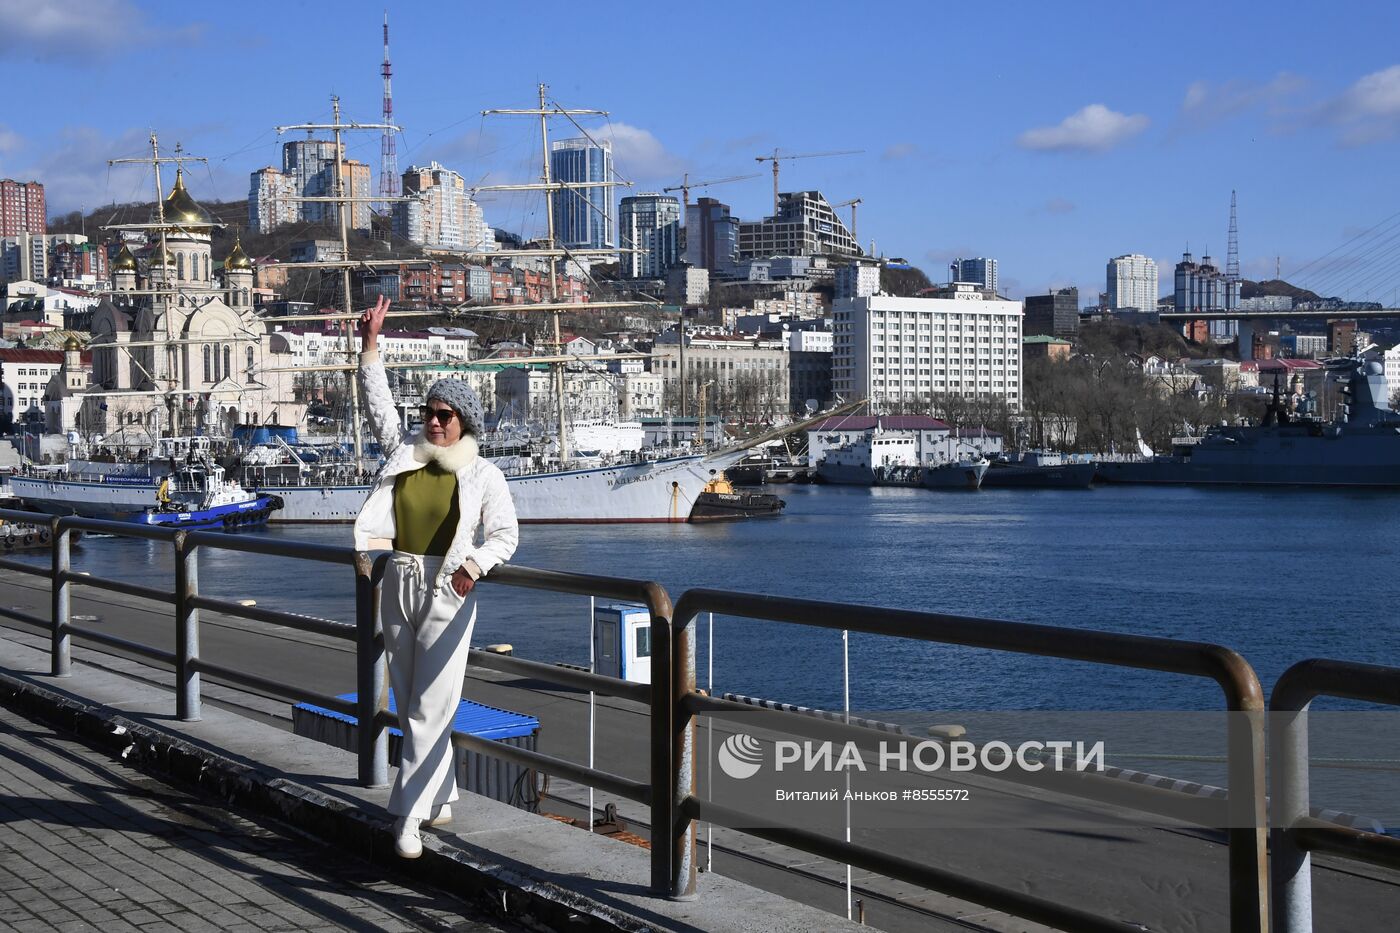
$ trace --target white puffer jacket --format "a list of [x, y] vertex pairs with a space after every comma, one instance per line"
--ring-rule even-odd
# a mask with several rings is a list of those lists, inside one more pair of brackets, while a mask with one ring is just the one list
[[[505, 477], [498, 467], [475, 455], [474, 443], [464, 439], [463, 443], [473, 443], [469, 453], [453, 458], [458, 490], [460, 521], [435, 584], [439, 587], [446, 585], [454, 571], [472, 561], [483, 575], [512, 556], [518, 544], [518, 528], [515, 510]], [[360, 355], [359, 368], [360, 387], [371, 427], [386, 456], [386, 462], [354, 524], [355, 548], [368, 551], [372, 539], [394, 539], [396, 532], [393, 499], [395, 476], [424, 467], [425, 462], [414, 455], [416, 438], [402, 434], [383, 364], [375, 350]]]

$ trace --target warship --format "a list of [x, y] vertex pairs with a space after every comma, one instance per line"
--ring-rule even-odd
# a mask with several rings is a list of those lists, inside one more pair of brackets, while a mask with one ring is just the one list
[[1277, 384], [1261, 425], [1214, 427], [1198, 438], [1183, 438], [1174, 443], [1172, 454], [1133, 461], [1100, 461], [1096, 480], [1113, 483], [1277, 486], [1400, 487], [1400, 414], [1389, 407], [1388, 385], [1380, 363], [1372, 360], [1347, 359], [1330, 361], [1327, 370], [1342, 382], [1345, 402], [1341, 416], [1327, 421], [1315, 415], [1315, 400], [1303, 395], [1297, 382], [1282, 399]]

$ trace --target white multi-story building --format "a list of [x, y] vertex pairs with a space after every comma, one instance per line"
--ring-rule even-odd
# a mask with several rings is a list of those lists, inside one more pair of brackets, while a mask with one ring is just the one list
[[50, 237], [40, 234], [22, 232], [14, 236], [0, 237], [0, 283], [25, 280], [43, 283], [48, 281], [48, 253]]
[[[550, 424], [557, 416], [558, 406], [554, 388], [554, 376], [548, 367], [538, 364], [527, 366], [529, 360], [521, 359], [521, 366], [503, 368], [497, 374], [495, 384], [496, 408], [502, 419], [512, 422]], [[572, 420], [609, 420], [618, 418], [620, 404], [619, 391], [608, 374], [591, 369], [571, 370], [564, 372], [565, 409]]]
[[874, 296], [880, 292], [880, 264], [874, 260], [858, 259], [835, 269], [835, 298], [853, 298]]
[[493, 228], [486, 222], [482, 207], [473, 199], [468, 196], [465, 206], [464, 235], [464, 249], [474, 252], [495, 252], [498, 248]]
[[43, 423], [45, 416], [45, 392], [53, 376], [58, 373], [64, 362], [64, 353], [52, 350], [17, 349], [0, 349], [0, 427], [6, 428], [19, 423]]
[[1134, 310], [1152, 312], [1157, 310], [1159, 282], [1157, 265], [1154, 260], [1141, 254], [1128, 254], [1112, 258], [1107, 265], [1107, 295], [1108, 305], [1111, 310]]
[[395, 235], [415, 243], [436, 248], [477, 251], [495, 250], [494, 233], [486, 223], [481, 209], [470, 196], [462, 175], [435, 162], [424, 166], [412, 166], [402, 175], [402, 191], [406, 200], [395, 203], [393, 210], [393, 227]]
[[274, 167], [269, 166], [251, 173], [249, 197], [250, 223], [259, 234], [268, 234], [281, 225], [296, 221], [300, 217], [299, 202], [291, 200], [299, 195], [294, 178], [279, 171]]
[[995, 299], [927, 299], [878, 296], [840, 300], [833, 304], [833, 340], [832, 391], [848, 401], [867, 397], [877, 410], [896, 402], [914, 402], [944, 395], [1002, 398], [1013, 409], [1019, 409], [1021, 398], [1021, 330], [1022, 308], [1020, 302]]
[[[713, 383], [708, 395], [712, 405], [725, 408], [737, 407], [780, 415], [787, 412], [790, 395], [790, 367], [788, 343], [785, 337], [771, 338], [715, 334], [706, 336], [686, 335], [684, 378], [689, 387], [687, 395], [694, 403], [699, 386]], [[672, 329], [659, 336], [653, 349], [652, 370], [664, 378], [667, 393], [678, 399], [682, 377], [681, 356], [676, 332]]]
[[620, 416], [626, 420], [632, 420], [649, 417], [661, 417], [663, 409], [663, 399], [664, 381], [660, 373], [648, 372], [630, 372], [621, 375], [619, 388]]
[[1383, 373], [1387, 381], [1390, 398], [1394, 399], [1400, 391], [1400, 345], [1384, 352], [1382, 359], [1383, 367]]
[[[385, 362], [462, 362], [468, 360], [476, 338], [474, 332], [456, 328], [434, 328], [427, 331], [384, 331], [379, 338], [380, 353]], [[271, 336], [274, 352], [289, 354], [291, 366], [309, 366], [342, 363], [348, 358], [345, 335], [337, 331], [329, 332], [305, 328], [276, 329]], [[360, 337], [355, 333], [351, 338], [351, 345], [357, 354], [360, 348]]]

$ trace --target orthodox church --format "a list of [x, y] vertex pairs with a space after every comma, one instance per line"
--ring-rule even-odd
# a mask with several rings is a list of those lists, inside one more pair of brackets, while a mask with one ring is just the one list
[[295, 401], [290, 374], [265, 371], [279, 368], [264, 324], [253, 310], [254, 267], [237, 240], [217, 274], [210, 254], [214, 219], [187, 191], [181, 170], [148, 233], [149, 258], [143, 265], [125, 244], [111, 265], [112, 291], [93, 311], [91, 322], [91, 378], [69, 425], [65, 416], [61, 430], [106, 435], [114, 441], [127, 432], [150, 438], [162, 434], [228, 435], [236, 425], [299, 424], [306, 404]]

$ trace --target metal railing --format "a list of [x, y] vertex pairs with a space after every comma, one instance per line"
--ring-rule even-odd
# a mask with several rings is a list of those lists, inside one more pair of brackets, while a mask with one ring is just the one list
[[[1222, 646], [1160, 638], [704, 589], [688, 590], [674, 607], [665, 589], [652, 582], [503, 565], [494, 569], [483, 584], [641, 603], [651, 614], [652, 664], [650, 685], [489, 652], [470, 651], [471, 665], [646, 704], [649, 716], [648, 780], [642, 781], [531, 750], [454, 732], [453, 743], [460, 747], [601, 789], [651, 808], [651, 889], [676, 900], [696, 896], [696, 821], [711, 822], [1037, 922], [1075, 930], [1122, 930], [1125, 926], [1089, 912], [936, 868], [893, 854], [801, 829], [757, 826], [755, 816], [696, 797], [695, 718], [705, 713], [753, 713], [753, 707], [697, 691], [695, 620], [703, 612], [1203, 677], [1218, 683], [1230, 714], [1227, 729], [1230, 929], [1236, 933], [1263, 933], [1269, 929], [1269, 865], [1265, 830], [1263, 694], [1255, 672], [1240, 655]], [[300, 542], [0, 509], [0, 519], [46, 527], [52, 534], [49, 568], [0, 557], [0, 568], [51, 581], [50, 619], [0, 605], [0, 616], [49, 632], [53, 675], [72, 676], [71, 641], [85, 640], [174, 666], [177, 716], [187, 721], [201, 718], [201, 674], [291, 699], [308, 701], [357, 719], [359, 780], [368, 787], [388, 783], [388, 727], [399, 723], [387, 709], [386, 662], [378, 602], [388, 555]], [[1308, 815], [1306, 707], [1315, 696], [1328, 695], [1400, 705], [1400, 669], [1316, 660], [1298, 663], [1283, 676], [1273, 694], [1274, 740], [1279, 748], [1273, 814], [1275, 908], [1284, 933], [1310, 932], [1309, 851], [1324, 851], [1375, 864], [1400, 868], [1400, 840], [1317, 821]], [[202, 610], [355, 642], [357, 699], [352, 702], [221, 665], [201, 656], [199, 634]], [[206, 596], [199, 592], [198, 553], [202, 548], [233, 551], [350, 566], [354, 577], [355, 623], [342, 624]], [[72, 532], [91, 531], [170, 543], [176, 560], [173, 591], [74, 572], [70, 565]], [[175, 651], [76, 626], [69, 606], [75, 584], [174, 606]], [[765, 720], [799, 734], [812, 728], [803, 716], [779, 710], [764, 710]]]
[[1280, 678], [1270, 697], [1270, 735], [1272, 747], [1271, 854], [1272, 885], [1276, 927], [1281, 933], [1312, 933], [1311, 853], [1315, 851], [1383, 867], [1400, 869], [1400, 839], [1322, 821], [1310, 816], [1308, 709], [1314, 699], [1325, 696], [1400, 706], [1400, 668], [1312, 658], [1292, 665]]
[[[74, 637], [171, 665], [175, 668], [177, 718], [193, 722], [201, 718], [201, 674], [289, 699], [309, 702], [357, 719], [358, 779], [366, 786], [384, 786], [389, 780], [387, 727], [399, 725], [397, 716], [387, 709], [387, 668], [379, 606], [387, 553], [376, 556], [347, 547], [101, 520], [0, 509], [0, 519], [49, 528], [52, 559], [50, 569], [0, 557], [0, 568], [51, 581], [50, 619], [0, 605], [0, 615], [50, 633], [51, 674], [59, 678], [72, 676], [71, 645]], [[651, 808], [654, 826], [672, 821], [670, 701], [646, 685], [487, 652], [471, 651], [468, 660], [477, 666], [644, 703], [650, 707], [652, 752], [648, 782], [459, 732], [452, 734], [457, 746], [608, 791]], [[208, 611], [355, 642], [357, 696], [354, 702], [222, 665], [200, 656], [200, 611]], [[216, 549], [349, 566], [354, 571], [355, 624], [346, 624], [200, 595], [197, 558], [200, 549]], [[96, 532], [171, 543], [176, 561], [173, 591], [71, 571], [71, 537], [75, 531]], [[671, 601], [659, 584], [627, 579], [500, 566], [488, 578], [495, 585], [629, 601], [646, 605], [651, 614], [654, 654], [669, 656]], [[76, 626], [69, 610], [73, 585], [87, 586], [175, 607], [175, 651]], [[653, 849], [652, 882], [656, 890], [668, 890], [673, 871], [667, 850]]]
[[[666, 672], [653, 663], [653, 689], [674, 695], [677, 772], [674, 786], [676, 819], [670, 824], [653, 824], [653, 845], [673, 850], [672, 897], [695, 895], [695, 821], [709, 821], [1031, 920], [1074, 931], [1122, 931], [1124, 924], [1019, 891], [997, 887], [886, 852], [801, 829], [756, 827], [757, 817], [698, 799], [694, 794], [694, 716], [711, 712], [753, 712], [748, 705], [702, 695], [696, 691], [694, 620], [705, 611], [741, 617], [1190, 675], [1212, 679], [1221, 687], [1230, 714], [1227, 727], [1228, 777], [1229, 907], [1232, 933], [1264, 933], [1268, 928], [1268, 871], [1265, 826], [1263, 693], [1254, 670], [1239, 654], [1220, 646], [1142, 636], [714, 590], [688, 590], [676, 604], [673, 660]], [[795, 715], [778, 711], [765, 711], [766, 718]]]

